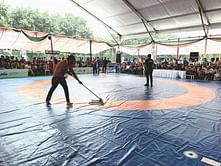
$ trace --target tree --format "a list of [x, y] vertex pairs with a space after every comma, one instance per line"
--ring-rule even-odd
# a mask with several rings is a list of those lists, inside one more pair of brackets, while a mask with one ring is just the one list
[[34, 11], [33, 11], [27, 8], [17, 8], [13, 10], [12, 10], [10, 14], [9, 21], [10, 25], [15, 28], [18, 29], [35, 30], [35, 24], [33, 18], [36, 17], [37, 12], [36, 14]]
[[74, 36], [86, 38], [91, 38], [93, 37], [92, 33], [89, 29], [86, 24], [86, 21], [79, 17], [74, 17], [72, 14], [68, 13], [66, 14], [65, 14], [64, 18], [59, 20], [60, 30], [61, 30], [61, 34], [63, 34], [67, 36]]
[[87, 25], [85, 20], [79, 17], [77, 17], [69, 13], [65, 14], [65, 16], [62, 16], [57, 13], [55, 14], [50, 15], [46, 12], [40, 12], [37, 10], [33, 10], [29, 8], [17, 8], [13, 9], [13, 10], [6, 6], [2, 3], [0, 3], [0, 18], [1, 16], [0, 24], [1, 26], [5, 26], [7, 25], [13, 27], [17, 29], [23, 29], [27, 30], [38, 31], [54, 34], [62, 34], [68, 36], [76, 36], [84, 38], [88, 38], [93, 39], [93, 34]]
[[3, 27], [8, 25], [8, 6], [4, 5], [4, 4], [1, 0], [0, 2], [0, 26]]
[[53, 23], [51, 18], [49, 14], [47, 12], [41, 13], [39, 12], [35, 15], [34, 16], [36, 17], [32, 18], [34, 20], [35, 30], [38, 31], [50, 33], [52, 33], [53, 29], [52, 28], [54, 23]]

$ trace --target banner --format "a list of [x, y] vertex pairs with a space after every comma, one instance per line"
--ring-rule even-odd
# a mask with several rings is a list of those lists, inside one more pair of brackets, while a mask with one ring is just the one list
[[88, 74], [93, 73], [93, 68], [91, 67], [77, 67], [79, 68], [74, 68], [74, 72], [78, 74]]
[[[91, 67], [80, 67], [76, 68], [73, 68], [74, 72], [77, 74], [92, 74], [93, 72], [93, 68]], [[107, 67], [107, 73], [111, 73], [115, 72], [114, 66], [112, 67]], [[102, 74], [102, 69], [100, 66], [100, 71]]]
[[28, 77], [28, 69], [2, 69], [4, 70], [0, 70], [0, 78], [13, 78], [24, 77]]

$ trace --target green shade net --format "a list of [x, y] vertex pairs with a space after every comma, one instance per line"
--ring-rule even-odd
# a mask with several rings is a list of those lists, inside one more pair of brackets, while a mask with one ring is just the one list
[[38, 37], [34, 37], [29, 35], [23, 31], [22, 32], [28, 39], [32, 41], [37, 42], [41, 41], [45, 39], [49, 36], [49, 34], [43, 35], [45, 36]]
[[137, 49], [148, 46], [149, 45], [153, 43], [151, 42], [147, 43], [146, 43], [139, 45], [140, 44], [135, 45], [137, 44], [130, 45], [126, 45], [128, 44], [122, 45], [122, 46], [130, 48], [137, 48]]
[[43, 36], [37, 37], [36, 35], [35, 37], [28, 34], [22, 30], [18, 30], [14, 29], [14, 31], [18, 32], [22, 32], [28, 39], [34, 42], [38, 42], [46, 39], [49, 35], [50, 34], [47, 34]]
[[[205, 39], [205, 37], [203, 38], [197, 39], [181, 40], [177, 41], [179, 40], [173, 41], [162, 41], [156, 42], [158, 41], [154, 42], [157, 44], [166, 46], [171, 47], [184, 47], [198, 42]], [[149, 45], [153, 43], [151, 42], [147, 43], [144, 43], [141, 45], [132, 44], [130, 45], [125, 44], [123, 45], [122, 46], [130, 48], [141, 48]], [[221, 42], [221, 38], [219, 38], [220, 43]]]
[[205, 39], [206, 38], [200, 38], [202, 39], [197, 39], [185, 40], [181, 41], [183, 40], [171, 41], [157, 42], [156, 41], [157, 44], [166, 46], [171, 47], [179, 47], [177, 46], [182, 47], [184, 47], [195, 43]]

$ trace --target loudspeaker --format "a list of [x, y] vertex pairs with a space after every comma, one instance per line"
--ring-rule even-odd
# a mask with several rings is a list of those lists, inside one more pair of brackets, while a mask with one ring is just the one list
[[190, 58], [198, 58], [199, 54], [199, 52], [190, 52]]
[[190, 60], [194, 61], [198, 61], [199, 56], [199, 52], [190, 52]]
[[119, 52], [117, 52], [116, 57], [116, 63], [121, 63], [121, 53]]

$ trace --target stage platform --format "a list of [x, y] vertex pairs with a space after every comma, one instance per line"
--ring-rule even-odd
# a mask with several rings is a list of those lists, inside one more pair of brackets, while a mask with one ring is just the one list
[[51, 83], [51, 76], [8, 79], [0, 79], [0, 166], [97, 166], [206, 166], [211, 165], [218, 166], [221, 162], [221, 82], [211, 81], [182, 80], [154, 78], [154, 87], [145, 87], [145, 78], [141, 76], [122, 74], [87, 75], [79, 75], [80, 80], [90, 89], [103, 99], [105, 105], [90, 105], [91, 100], [96, 100], [97, 98], [70, 76], [67, 80], [71, 99], [74, 104], [72, 108], [67, 108], [64, 93], [62, 87], [58, 86], [53, 95], [51, 101], [52, 105], [49, 108], [44, 102]]

